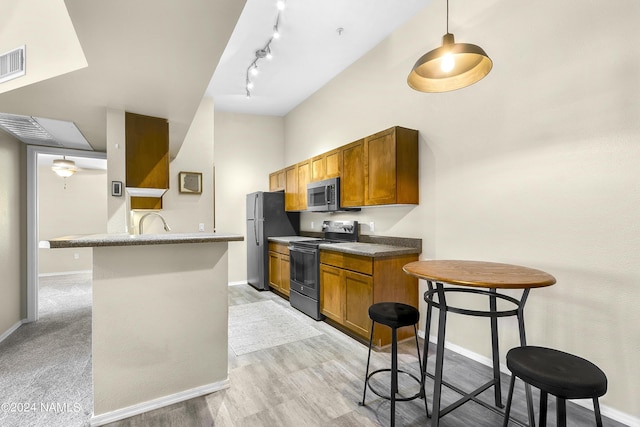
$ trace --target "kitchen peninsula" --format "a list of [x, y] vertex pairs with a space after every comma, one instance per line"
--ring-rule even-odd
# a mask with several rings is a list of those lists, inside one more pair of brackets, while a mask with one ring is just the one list
[[228, 242], [244, 240], [241, 235], [218, 233], [177, 233], [144, 235], [112, 234], [61, 237], [42, 242], [40, 247], [51, 248], [93, 247], [92, 353], [94, 414], [90, 424], [100, 425], [228, 387], [228, 254]]

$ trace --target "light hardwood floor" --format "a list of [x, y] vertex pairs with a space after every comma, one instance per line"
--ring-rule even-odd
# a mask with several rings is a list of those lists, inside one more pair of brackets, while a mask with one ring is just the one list
[[[230, 389], [127, 419], [110, 425], [114, 427], [133, 427], [154, 425], [181, 426], [293, 426], [389, 426], [390, 403], [367, 391], [367, 406], [359, 406], [362, 396], [367, 354], [367, 347], [323, 322], [317, 322], [305, 316], [298, 316], [299, 320], [321, 331], [321, 335], [239, 356], [230, 351]], [[457, 384], [470, 384], [469, 390], [491, 379], [491, 369], [454, 353], [448, 352], [445, 363], [445, 378]], [[502, 417], [471, 401], [442, 418], [440, 425], [444, 427], [494, 427], [502, 424]], [[287, 301], [270, 292], [260, 292], [247, 285], [230, 286], [229, 305], [248, 304], [269, 299], [292, 311]], [[426, 417], [423, 400], [397, 403], [396, 426], [430, 426], [430, 420]], [[414, 340], [400, 344], [400, 368], [419, 376]], [[568, 426], [582, 427], [595, 424], [592, 413], [576, 405], [569, 404]], [[526, 420], [523, 387], [519, 385], [511, 414], [522, 420]], [[372, 354], [372, 369], [388, 368], [389, 356], [386, 351]], [[446, 388], [443, 394], [443, 404], [452, 403], [460, 397]], [[401, 378], [401, 385], [408, 395], [417, 389], [414, 383]], [[550, 400], [549, 424], [554, 426], [555, 404]], [[493, 390], [483, 393], [483, 400], [492, 403]], [[378, 388], [383, 390], [389, 382], [382, 376]], [[503, 395], [508, 389], [508, 376], [503, 378]], [[432, 381], [427, 382], [427, 398], [431, 396]], [[612, 427], [621, 424], [605, 420], [605, 425]], [[433, 372], [432, 357], [429, 370]]]
[[[229, 287], [229, 304], [234, 305], [271, 301], [292, 315], [285, 318], [319, 330], [320, 334], [307, 338], [237, 356], [229, 349], [229, 389], [149, 412], [110, 424], [111, 427], [166, 426], [282, 426], [388, 426], [390, 403], [368, 391], [366, 406], [359, 406], [362, 395], [367, 353], [367, 347], [323, 322], [317, 322], [292, 309], [287, 301], [270, 292], [259, 292], [246, 284]], [[74, 277], [62, 276], [41, 281], [48, 289], [40, 293], [47, 298], [40, 303], [47, 311], [38, 322], [21, 327], [0, 345], [0, 402], [78, 402], [81, 409], [64, 412], [0, 413], [0, 426], [52, 426], [71, 427], [89, 425], [92, 411], [90, 357], [90, 301], [91, 275]], [[455, 353], [447, 352], [445, 363], [445, 379], [457, 384], [470, 384], [466, 389], [471, 390], [491, 377], [490, 369]], [[502, 425], [501, 417], [471, 401], [441, 419], [441, 427], [470, 426], [490, 427]], [[396, 426], [430, 426], [430, 420], [426, 417], [423, 400], [397, 403]], [[578, 427], [595, 425], [591, 412], [574, 404], [568, 403], [568, 426]], [[419, 370], [413, 341], [400, 344], [400, 368], [417, 375]], [[525, 420], [524, 391], [519, 381], [513, 411], [515, 417]], [[372, 369], [389, 367], [389, 355], [385, 351], [372, 354]], [[445, 389], [443, 399], [445, 405], [458, 399], [458, 395]], [[401, 384], [408, 394], [417, 390], [414, 384], [403, 379]], [[549, 422], [554, 426], [555, 406], [553, 398], [550, 402]], [[605, 427], [617, 427], [623, 424], [605, 419]], [[377, 388], [382, 389], [388, 385], [388, 378], [382, 378]], [[505, 395], [508, 388], [508, 377], [504, 375], [502, 384]], [[427, 382], [427, 396], [429, 404], [433, 382]], [[491, 389], [482, 396], [488, 402], [492, 401]]]

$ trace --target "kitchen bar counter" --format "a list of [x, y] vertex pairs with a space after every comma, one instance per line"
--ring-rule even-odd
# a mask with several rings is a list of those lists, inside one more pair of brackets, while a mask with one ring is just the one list
[[223, 233], [179, 233], [151, 234], [133, 235], [124, 233], [118, 234], [107, 234], [77, 235], [61, 237], [40, 242], [40, 248], [63, 248], [86, 247], [123, 246], [193, 243], [223, 242], [236, 241], [242, 241], [244, 236], [235, 234]]
[[40, 247], [58, 248], [93, 247], [92, 316], [92, 349], [94, 410], [91, 425], [102, 425], [185, 400], [211, 393], [228, 387], [228, 242], [244, 240], [241, 235], [222, 233], [168, 233], [143, 235], [109, 234], [63, 237], [42, 242]]

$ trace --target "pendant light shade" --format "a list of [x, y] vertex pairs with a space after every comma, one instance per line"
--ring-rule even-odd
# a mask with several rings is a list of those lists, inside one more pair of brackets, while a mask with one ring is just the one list
[[483, 49], [476, 45], [463, 43], [455, 43], [454, 35], [448, 32], [448, 0], [447, 3], [447, 32], [443, 37], [442, 46], [427, 53], [418, 59], [408, 77], [407, 82], [410, 87], [420, 92], [445, 92], [463, 88], [477, 82], [486, 76], [492, 68], [493, 63]]
[[59, 176], [63, 177], [67, 177], [71, 176], [76, 173], [77, 169], [75, 165], [75, 162], [71, 160], [66, 160], [63, 156], [63, 159], [58, 159], [53, 161], [52, 170]]

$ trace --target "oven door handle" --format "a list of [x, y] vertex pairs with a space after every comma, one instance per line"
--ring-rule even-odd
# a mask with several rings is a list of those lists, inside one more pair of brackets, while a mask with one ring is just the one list
[[291, 246], [288, 246], [289, 251], [291, 252], [291, 251], [303, 253], [310, 254], [314, 255], [316, 253], [316, 249], [310, 249], [302, 248], [290, 245]]

